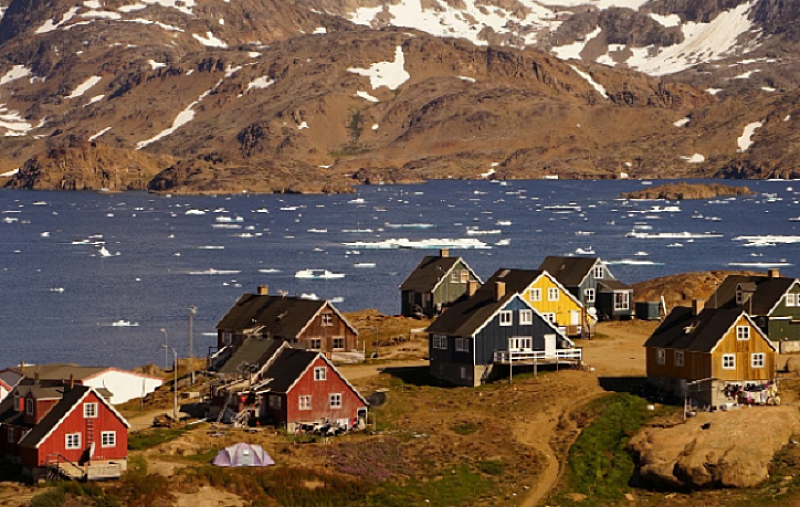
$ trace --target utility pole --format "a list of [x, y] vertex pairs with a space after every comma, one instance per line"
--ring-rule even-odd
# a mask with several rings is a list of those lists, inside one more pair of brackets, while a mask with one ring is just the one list
[[195, 375], [194, 361], [193, 346], [193, 317], [197, 309], [194, 305], [189, 308], [188, 333], [189, 363], [191, 376], [190, 377], [192, 386], [196, 382]]

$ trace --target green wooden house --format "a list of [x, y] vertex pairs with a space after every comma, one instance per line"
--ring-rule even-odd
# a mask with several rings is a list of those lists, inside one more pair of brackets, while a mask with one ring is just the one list
[[474, 293], [482, 283], [480, 279], [461, 257], [449, 257], [449, 250], [441, 250], [439, 256], [425, 256], [400, 286], [401, 296], [401, 315], [410, 317], [415, 316], [426, 316], [431, 317], [439, 314], [447, 307], [467, 293]]
[[766, 276], [731, 275], [727, 277], [717, 290], [707, 301], [707, 306], [723, 308], [732, 308], [741, 307], [754, 319], [757, 324], [779, 348], [780, 353], [800, 351], [800, 280], [781, 276], [778, 270], [770, 270]]

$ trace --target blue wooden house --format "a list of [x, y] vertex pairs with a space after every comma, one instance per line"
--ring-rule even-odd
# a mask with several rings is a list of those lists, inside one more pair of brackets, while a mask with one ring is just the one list
[[458, 301], [449, 308], [428, 327], [429, 343], [430, 373], [434, 378], [456, 385], [477, 386], [489, 379], [496, 366], [531, 365], [561, 363], [580, 364], [582, 351], [548, 319], [544, 317], [517, 292], [506, 292], [506, 284], [501, 281], [478, 289], [472, 296]]

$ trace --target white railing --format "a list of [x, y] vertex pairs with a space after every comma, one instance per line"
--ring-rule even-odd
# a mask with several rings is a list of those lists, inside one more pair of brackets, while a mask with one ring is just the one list
[[573, 348], [571, 349], [559, 349], [554, 351], [548, 352], [541, 350], [507, 351], [494, 351], [494, 361], [503, 363], [517, 361], [544, 360], [582, 360], [582, 348]]

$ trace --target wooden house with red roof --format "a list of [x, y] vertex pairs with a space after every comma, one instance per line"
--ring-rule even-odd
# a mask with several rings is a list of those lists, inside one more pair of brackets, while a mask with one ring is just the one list
[[127, 467], [127, 440], [129, 424], [125, 418], [115, 410], [108, 400], [110, 393], [88, 386], [71, 383], [52, 382], [24, 379], [15, 388], [13, 392], [0, 403], [0, 457], [21, 464], [26, 472], [35, 478], [50, 475], [87, 480], [117, 478]]

